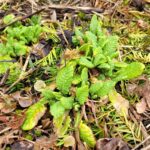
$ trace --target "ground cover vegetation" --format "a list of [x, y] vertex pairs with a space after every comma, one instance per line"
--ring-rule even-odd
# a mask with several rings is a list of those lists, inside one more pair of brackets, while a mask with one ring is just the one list
[[[108, 150], [113, 149], [128, 150], [132, 148], [137, 149], [149, 147], [149, 132], [150, 86], [150, 53], [149, 55], [150, 46], [149, 25], [150, 21], [148, 12], [149, 10], [149, 2], [141, 3], [141, 7], [127, 1], [122, 1], [116, 8], [111, 17], [108, 12], [103, 15], [95, 8], [104, 7], [104, 2], [99, 3], [93, 2], [94, 7], [82, 7], [73, 16], [74, 20], [66, 19], [57, 20], [56, 10], [52, 10], [51, 20], [45, 19], [47, 12], [32, 14], [24, 19], [19, 16], [15, 16], [12, 12], [2, 16], [1, 19], [2, 28], [0, 32], [0, 96], [0, 123], [1, 132], [0, 141], [1, 149], [49, 149], [93, 149], [100, 150], [104, 149]], [[77, 6], [66, 7], [62, 4], [52, 5], [56, 9], [67, 9], [78, 10]], [[7, 12], [10, 3], [3, 3], [0, 10]], [[105, 6], [107, 10], [114, 3], [110, 3], [110, 6]], [[38, 5], [32, 2], [28, 4]], [[142, 143], [143, 139], [147, 142]], [[125, 15], [126, 9], [128, 14]], [[142, 6], [144, 10], [140, 10]], [[87, 12], [83, 12], [86, 8]]]

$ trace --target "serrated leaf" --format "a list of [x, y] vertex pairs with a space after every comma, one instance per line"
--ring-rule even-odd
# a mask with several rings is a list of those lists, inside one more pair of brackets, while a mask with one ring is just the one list
[[104, 54], [110, 57], [112, 57], [110, 56], [115, 54], [113, 53], [117, 50], [118, 44], [118, 37], [116, 36], [108, 36], [106, 41], [107, 41], [104, 46], [103, 48]]
[[116, 82], [115, 82], [111, 80], [103, 82], [103, 84], [98, 93], [98, 96], [102, 97], [108, 95], [106, 94], [110, 94], [109, 93], [115, 86]]
[[92, 131], [87, 125], [81, 122], [79, 126], [79, 131], [80, 137], [89, 147], [94, 148], [94, 147], [96, 143], [96, 141]]
[[93, 64], [95, 65], [93, 66], [96, 66], [104, 63], [108, 61], [107, 60], [106, 57], [102, 54], [97, 54], [94, 58]]
[[56, 84], [58, 88], [63, 94], [67, 94], [69, 93], [69, 89], [70, 89], [73, 78], [74, 72], [74, 66], [70, 65], [69, 65], [65, 67], [60, 70], [57, 75], [56, 80]]
[[63, 95], [59, 92], [55, 92], [49, 89], [45, 89], [43, 90], [42, 91], [42, 95], [45, 99], [50, 100], [54, 100], [55, 99], [60, 100], [62, 96]]
[[97, 45], [97, 36], [91, 32], [89, 31], [87, 31], [86, 34], [86, 38], [88, 42], [88, 43], [92, 44], [93, 47], [96, 47]]
[[115, 82], [111, 80], [103, 82], [97, 82], [91, 85], [90, 90], [91, 95], [97, 95], [98, 97], [102, 97], [108, 95], [106, 94], [110, 94], [109, 93], [114, 87], [116, 83], [117, 82]]
[[93, 68], [94, 66], [91, 61], [90, 61], [85, 57], [81, 57], [79, 61], [79, 64], [84, 66], [88, 68]]
[[87, 101], [89, 93], [89, 90], [88, 85], [83, 85], [82, 87], [78, 88], [77, 87], [76, 94], [76, 98], [78, 102], [82, 105]]
[[93, 95], [98, 95], [98, 93], [103, 85], [103, 83], [101, 82], [97, 82], [93, 84], [91, 84], [90, 89], [90, 94]]
[[74, 75], [73, 79], [72, 84], [76, 85], [80, 83], [81, 81], [81, 76], [77, 74], [75, 75]]
[[128, 80], [133, 79], [141, 75], [144, 70], [145, 67], [144, 64], [143, 64], [139, 62], [134, 62], [130, 64], [129, 64], [125, 67], [119, 70], [116, 74], [116, 78], [114, 79], [115, 81]]
[[30, 106], [26, 112], [26, 118], [22, 126], [22, 129], [25, 130], [30, 130], [34, 128], [37, 124], [38, 122], [45, 113], [46, 111], [46, 106], [45, 108], [44, 104], [46, 101], [45, 102], [41, 101], [37, 102], [38, 103], [31, 105], [33, 106]]
[[63, 105], [62, 105], [60, 101], [59, 101], [57, 102], [56, 102], [50, 106], [50, 111], [51, 115], [55, 118], [59, 118], [60, 117], [65, 113], [65, 109]]
[[73, 105], [74, 99], [73, 97], [62, 97], [60, 100], [61, 103], [65, 109], [72, 109]]
[[72, 40], [75, 45], [79, 45], [78, 44], [80, 45], [82, 43], [83, 43], [84, 34], [77, 28], [75, 28], [75, 35]]
[[91, 20], [90, 27], [90, 31], [95, 34], [97, 33], [97, 31], [98, 23], [99, 23], [96, 15], [93, 15], [92, 19]]

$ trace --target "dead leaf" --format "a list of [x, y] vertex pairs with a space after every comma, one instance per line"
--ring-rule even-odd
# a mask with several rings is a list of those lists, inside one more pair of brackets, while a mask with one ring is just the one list
[[45, 119], [42, 120], [42, 125], [43, 129], [48, 128], [51, 122], [49, 118]]
[[135, 94], [135, 92], [137, 88], [138, 85], [134, 83], [131, 83], [127, 84], [126, 88], [127, 92], [131, 95]]
[[4, 123], [8, 122], [9, 120], [9, 116], [0, 116], [0, 121]]
[[17, 100], [20, 106], [24, 108], [31, 106], [33, 102], [32, 99], [32, 97], [31, 96], [26, 94], [26, 96], [21, 96], [21, 92], [19, 91], [18, 91], [14, 93], [13, 92], [12, 97], [16, 100]]
[[31, 143], [27, 141], [17, 141], [19, 142], [15, 142], [15, 143], [11, 145], [11, 150], [33, 150], [34, 148], [34, 147], [33, 143]]
[[65, 147], [69, 147], [72, 146], [72, 148], [75, 144], [75, 140], [73, 136], [68, 136], [64, 138], [64, 145]]
[[43, 148], [48, 149], [53, 148], [56, 142], [57, 138], [57, 137], [55, 134], [51, 134], [50, 138], [49, 138], [45, 136], [40, 137], [37, 139], [36, 140], [36, 141], [34, 145], [34, 150], [41, 150], [42, 148], [45, 149]]
[[5, 113], [5, 114], [13, 112], [16, 108], [17, 104], [16, 102], [13, 102], [6, 104], [6, 102], [4, 106], [1, 110], [1, 112]]
[[8, 126], [12, 128], [13, 129], [17, 129], [21, 127], [25, 119], [24, 114], [20, 115], [17, 115], [13, 116], [11, 120], [8, 120], [10, 121], [6, 123], [7, 125]]
[[137, 90], [137, 94], [145, 100], [148, 106], [149, 109], [150, 107], [150, 81], [148, 78], [143, 85], [138, 87]]
[[80, 56], [79, 51], [75, 50], [71, 50], [67, 49], [64, 53], [63, 55], [64, 59], [68, 60], [80, 58]]
[[145, 99], [141, 99], [141, 101], [136, 104], [136, 107], [137, 113], [141, 114], [145, 112], [147, 108], [147, 103], [146, 105]]
[[96, 150], [130, 150], [127, 144], [120, 139], [114, 138], [106, 138], [102, 139], [99, 139], [96, 144]]
[[5, 103], [1, 102], [0, 103], [0, 111], [5, 105]]
[[109, 94], [109, 99], [112, 103], [112, 104], [117, 111], [121, 116], [126, 116], [127, 117], [128, 116], [129, 102], [129, 101], [124, 98], [118, 93], [114, 90], [112, 90]]

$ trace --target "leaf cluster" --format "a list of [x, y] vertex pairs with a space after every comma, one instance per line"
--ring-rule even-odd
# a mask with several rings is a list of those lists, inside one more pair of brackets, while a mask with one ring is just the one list
[[[2, 43], [0, 43], [0, 60], [2, 61], [9, 60], [13, 59], [13, 57], [21, 56], [26, 54], [29, 50], [29, 45], [30, 45], [37, 42], [42, 31], [42, 28], [40, 24], [33, 24], [36, 23], [35, 19], [35, 16], [29, 21], [33, 23], [27, 26], [24, 25], [19, 22], [15, 24], [12, 26], [7, 27], [3, 32], [3, 35], [1, 35], [2, 39], [4, 39]], [[3, 67], [0, 69], [0, 73], [4, 73], [9, 67]], [[5, 22], [9, 22], [9, 16], [6, 16], [4, 19]], [[9, 66], [11, 65], [9, 62], [7, 66]], [[37, 18], [38, 20], [38, 17]]]
[[[95, 14], [91, 21], [90, 27], [88, 31], [84, 33], [77, 29], [75, 31], [75, 35], [73, 38], [73, 42], [75, 46], [76, 44], [76, 49], [70, 50], [72, 51], [66, 51], [62, 60], [60, 68], [59, 67], [55, 80], [56, 87], [52, 90], [48, 87], [42, 90], [42, 96], [49, 105], [50, 107], [50, 112], [54, 119], [56, 127], [65, 127], [63, 135], [66, 133], [71, 121], [69, 116], [68, 123], [64, 126], [66, 119], [63, 117], [72, 109], [75, 111], [79, 111], [79, 108], [86, 103], [88, 99], [98, 99], [108, 95], [118, 82], [124, 80], [129, 80], [137, 77], [142, 74], [145, 66], [141, 63], [137, 62], [130, 63], [130, 64], [123, 62], [118, 61], [118, 53], [117, 49], [118, 45], [118, 36], [109, 35], [101, 29], [100, 23]], [[83, 128], [90, 130], [87, 126], [79, 122], [80, 134], [82, 140], [86, 142], [89, 147], [94, 147], [95, 141], [92, 131], [89, 131], [89, 134], [85, 133]], [[30, 125], [33, 126], [27, 129], [34, 128], [33, 124]], [[97, 73], [92, 73], [95, 71]], [[69, 56], [66, 53], [68, 52]], [[71, 54], [75, 54], [74, 56]], [[27, 118], [28, 120], [28, 113]]]

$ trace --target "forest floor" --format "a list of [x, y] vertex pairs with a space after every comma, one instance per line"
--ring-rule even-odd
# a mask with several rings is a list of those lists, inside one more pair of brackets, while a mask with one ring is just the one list
[[89, 149], [102, 150], [150, 150], [150, 0], [47, 0], [0, 0], [0, 150], [70, 150], [85, 150]]

